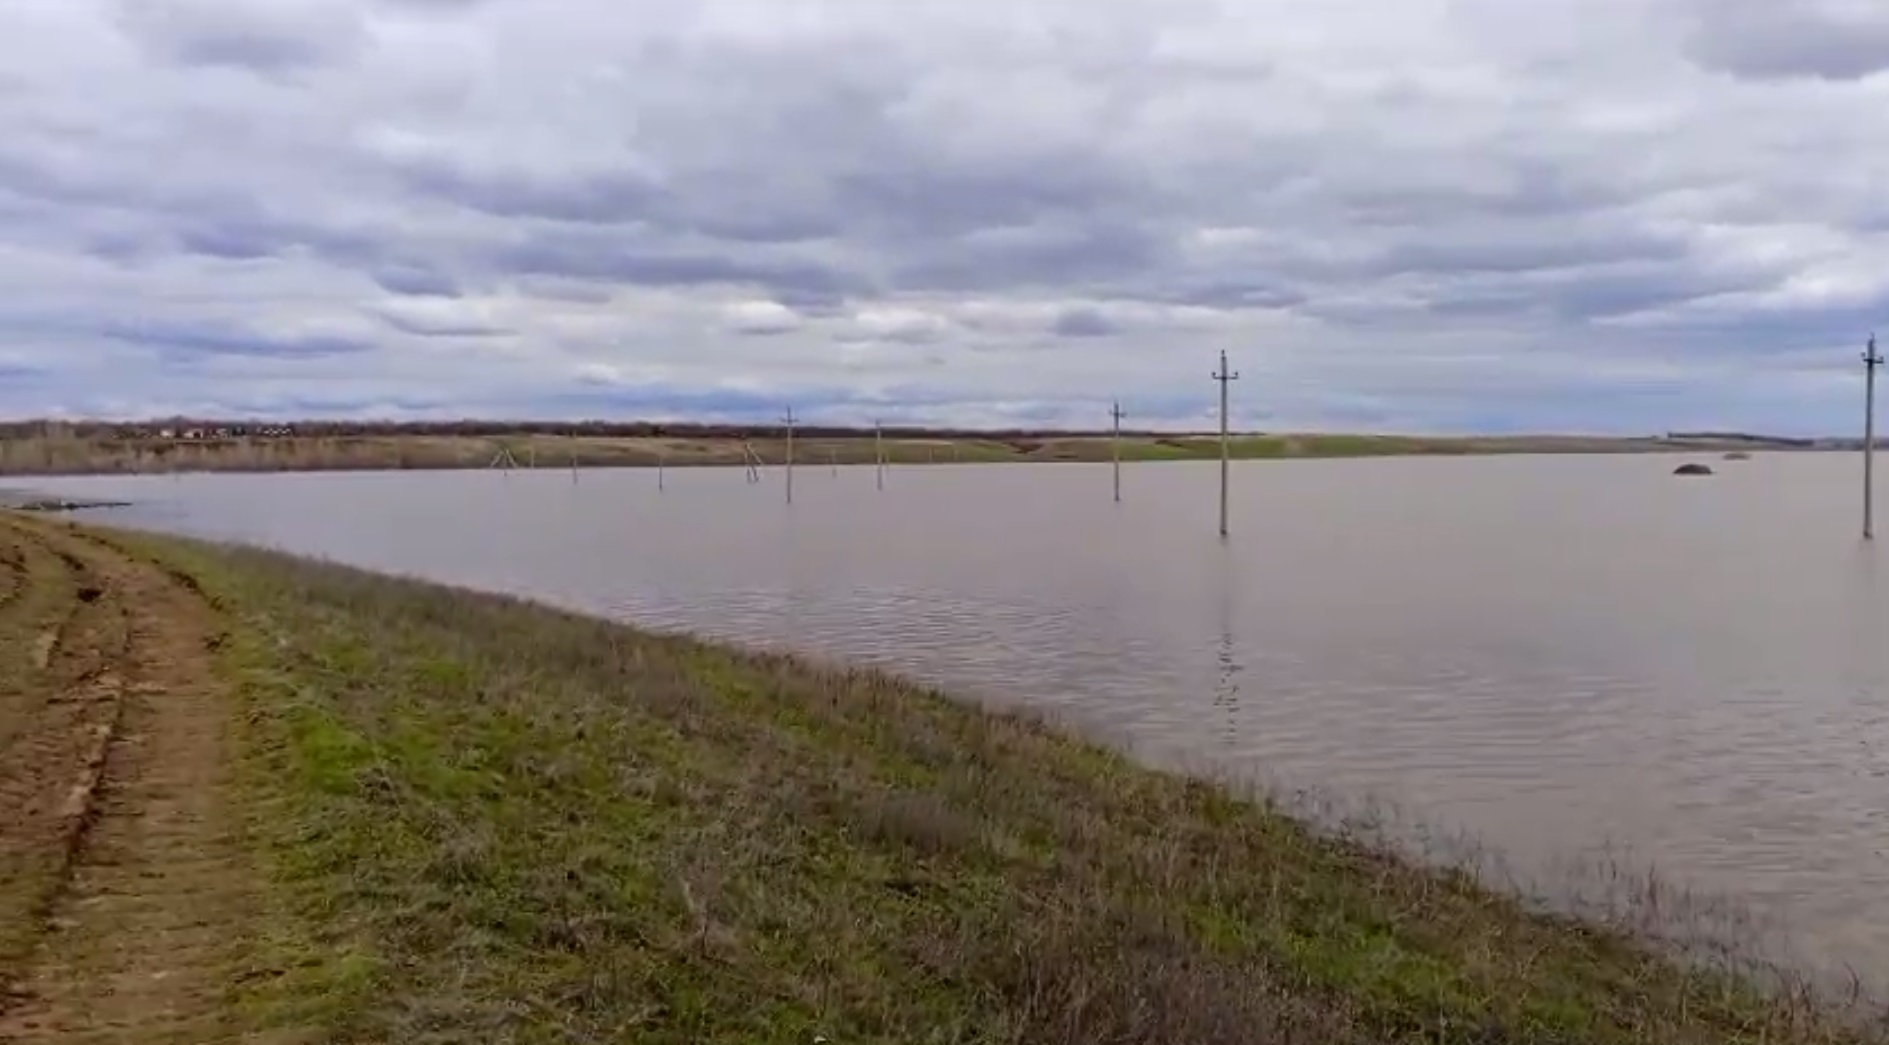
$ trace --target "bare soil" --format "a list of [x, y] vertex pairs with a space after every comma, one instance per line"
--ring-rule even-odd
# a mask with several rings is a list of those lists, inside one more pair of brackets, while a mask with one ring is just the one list
[[207, 1042], [235, 1038], [224, 998], [251, 896], [251, 874], [234, 830], [238, 821], [227, 799], [231, 766], [229, 702], [211, 661], [218, 620], [204, 600], [160, 569], [64, 528], [0, 519], [0, 563], [16, 563], [14, 594], [0, 609], [0, 665], [26, 665], [26, 683], [0, 699], [0, 928], [0, 1042]]

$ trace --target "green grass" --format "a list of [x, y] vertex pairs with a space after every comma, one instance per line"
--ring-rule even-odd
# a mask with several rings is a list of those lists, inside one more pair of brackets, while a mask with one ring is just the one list
[[526, 604], [255, 552], [118, 537], [196, 578], [229, 618], [220, 653], [242, 692], [246, 797], [276, 900], [241, 1000], [258, 1022], [334, 1040], [700, 1043], [937, 1043], [1795, 1042], [1852, 1040], [1723, 972], [1678, 967], [1617, 932], [1533, 914], [1459, 873], [1425, 871], [1370, 849], [1314, 833], [1276, 811], [1201, 782], [1155, 772], [1024, 718], [986, 713], [877, 673], [831, 669], [631, 630]]

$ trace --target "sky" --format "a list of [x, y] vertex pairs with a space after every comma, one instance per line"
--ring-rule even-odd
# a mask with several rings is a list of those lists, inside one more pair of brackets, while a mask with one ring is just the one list
[[1103, 427], [1117, 398], [1135, 427], [1210, 427], [1218, 352], [1229, 354], [1236, 426], [1304, 430], [1645, 433], [1698, 427], [1847, 435], [1861, 423], [1863, 340], [1889, 317], [1889, 5], [1870, 0], [194, 0], [6, 0], [0, 17], [0, 415], [772, 420], [788, 407], [813, 422]]

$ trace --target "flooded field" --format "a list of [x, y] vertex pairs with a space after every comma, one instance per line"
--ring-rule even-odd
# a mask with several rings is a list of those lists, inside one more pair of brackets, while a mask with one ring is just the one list
[[261, 543], [380, 569], [521, 593], [654, 626], [883, 664], [981, 699], [1040, 708], [1156, 762], [1395, 802], [1417, 818], [1473, 833], [1525, 874], [1607, 850], [1669, 878], [1732, 894], [1759, 916], [1788, 924], [1814, 961], [1851, 964], [1870, 981], [1889, 977], [1889, 552], [1858, 541], [1858, 462], [1846, 455], [1762, 455], [1750, 462], [1711, 461], [1716, 477], [1675, 479], [1676, 458], [1632, 455], [1237, 463], [1230, 541], [1214, 536], [1216, 465], [1130, 465], [1122, 505], [1111, 504], [1107, 465], [897, 467], [878, 493], [871, 468], [800, 468], [789, 507], [777, 469], [753, 485], [737, 469], [670, 470], [660, 493], [653, 471], [393, 473], [34, 480], [49, 495], [135, 501], [100, 520]]

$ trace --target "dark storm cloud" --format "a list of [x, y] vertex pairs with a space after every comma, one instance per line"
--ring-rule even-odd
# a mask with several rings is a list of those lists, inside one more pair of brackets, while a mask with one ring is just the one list
[[1857, 80], [1889, 69], [1889, 10], [1878, 5], [1844, 4], [1836, 0], [1692, 0], [1699, 7], [1691, 54], [1702, 66], [1750, 79], [1812, 78], [1835, 81]]
[[457, 298], [462, 294], [456, 281], [447, 273], [416, 267], [390, 267], [375, 270], [371, 277], [376, 284], [388, 292], [407, 296]]
[[1059, 336], [1078, 338], [1104, 337], [1118, 332], [1118, 327], [1098, 311], [1091, 308], [1076, 308], [1067, 310], [1057, 316], [1051, 326], [1051, 332]]
[[141, 321], [111, 321], [100, 326], [99, 331], [103, 336], [119, 341], [184, 356], [216, 356], [310, 358], [363, 354], [375, 350], [374, 342], [359, 338], [326, 334], [286, 335], [266, 333], [227, 323], [204, 323], [163, 320]]
[[[772, 417], [786, 404], [781, 396], [736, 390], [694, 388], [657, 383], [632, 385], [616, 385], [599, 382], [589, 389], [557, 395], [550, 400], [563, 414], [575, 410], [588, 412], [592, 416], [616, 416], [661, 413], [685, 417]], [[796, 397], [803, 404], [795, 408], [802, 414], [833, 403], [847, 401], [848, 395], [842, 390], [801, 391]]]
[[1644, 328], [1664, 344], [1718, 357], [1790, 357], [1807, 364], [1814, 357], [1848, 368], [1871, 330], [1889, 331], [1889, 291], [1865, 299], [1838, 304], [1775, 304], [1726, 302], [1717, 307], [1656, 317], [1646, 321]]
[[210, 197], [164, 205], [157, 213], [174, 229], [180, 246], [187, 253], [237, 260], [285, 256], [302, 250], [331, 263], [350, 268], [368, 267], [382, 261], [390, 250], [386, 237], [373, 231], [287, 217], [242, 197]]
[[513, 274], [549, 276], [650, 287], [681, 287], [719, 285], [757, 286], [774, 291], [784, 301], [801, 297], [822, 299], [868, 289], [860, 278], [822, 262], [788, 255], [774, 258], [744, 257], [732, 250], [652, 250], [605, 235], [543, 233], [494, 249], [489, 260], [499, 271]]
[[230, 260], [250, 260], [275, 257], [281, 244], [266, 236], [246, 235], [245, 230], [230, 228], [207, 228], [196, 230], [185, 230], [180, 235], [180, 245], [185, 252]]
[[941, 167], [932, 159], [918, 154], [901, 163], [879, 160], [875, 168], [846, 172], [837, 177], [834, 190], [850, 214], [892, 236], [932, 239], [1079, 217], [1095, 217], [1132, 202], [1136, 194], [1131, 180], [1123, 173], [1098, 166], [1094, 158], [1081, 156], [1019, 156], [1004, 164], [986, 162]]
[[1656, 237], [1625, 230], [1597, 236], [1570, 230], [1547, 236], [1539, 226], [1506, 230], [1496, 235], [1471, 235], [1446, 241], [1427, 240], [1402, 243], [1391, 248], [1369, 266], [1376, 276], [1415, 272], [1436, 273], [1520, 273], [1541, 270], [1563, 270], [1602, 266], [1623, 262], [1678, 259], [1687, 254], [1687, 244], [1676, 238]]
[[346, 6], [299, 0], [119, 0], [119, 28], [154, 57], [166, 63], [183, 66], [227, 67], [274, 74], [344, 63], [354, 58], [365, 44], [365, 34], [357, 13]]
[[1577, 321], [1594, 320], [1668, 307], [1753, 288], [1762, 281], [1731, 275], [1717, 275], [1677, 266], [1630, 265], [1579, 271], [1541, 287], [1537, 298], [1561, 317]]
[[1205, 281], [1174, 291], [1158, 295], [1157, 299], [1174, 304], [1200, 306], [1226, 310], [1256, 309], [1279, 310], [1306, 304], [1309, 299], [1304, 292], [1274, 285], [1267, 285], [1264, 281], [1271, 278], [1269, 274], [1255, 275], [1253, 282], [1209, 277]]
[[1373, 184], [1340, 186], [1334, 193], [1349, 219], [1373, 225], [1431, 226], [1439, 214], [1476, 215], [1488, 219], [1541, 219], [1588, 213], [1630, 202], [1635, 198], [1634, 185], [1618, 171], [1605, 172], [1571, 168], [1541, 159], [1523, 157], [1506, 160], [1492, 157], [1478, 172], [1478, 179], [1452, 184], [1400, 184], [1394, 176]]
[[390, 309], [382, 309], [371, 312], [375, 317], [392, 329], [415, 336], [432, 338], [491, 337], [514, 333], [509, 329], [497, 324], [471, 319], [404, 314]]
[[380, 5], [390, 9], [455, 14], [468, 12], [486, 5], [500, 2], [500, 0], [374, 0]]
[[990, 230], [940, 242], [914, 242], [909, 257], [892, 261], [893, 282], [900, 289], [970, 291], [1049, 287], [1078, 288], [1152, 277], [1172, 249], [1163, 230], [1095, 214], [1079, 219], [1027, 227]]
[[465, 207], [500, 217], [524, 217], [593, 224], [629, 222], [648, 217], [669, 203], [663, 190], [646, 179], [627, 172], [571, 177], [534, 177], [518, 175], [474, 175], [447, 165], [434, 163], [414, 167], [405, 172], [409, 185], [417, 192], [453, 201]]

